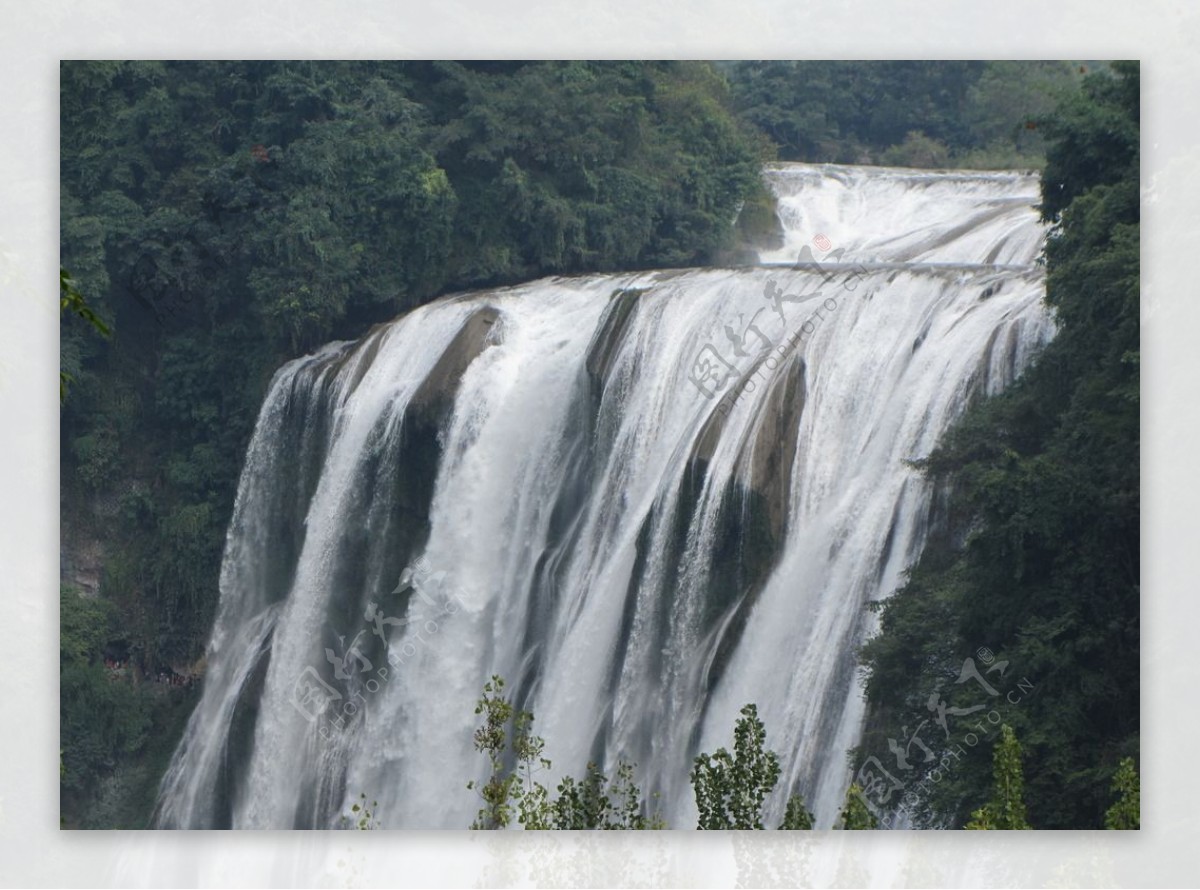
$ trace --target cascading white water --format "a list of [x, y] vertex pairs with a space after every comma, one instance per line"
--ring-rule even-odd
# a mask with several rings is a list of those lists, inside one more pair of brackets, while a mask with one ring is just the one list
[[[1035, 214], [1037, 176], [788, 164], [765, 172], [779, 202], [786, 243], [759, 266], [560, 278], [437, 300], [351, 344], [333, 344], [280, 370], [270, 387], [248, 455], [228, 538], [204, 692], [162, 784], [156, 821], [163, 827], [335, 827], [361, 792], [378, 801], [375, 816], [384, 827], [466, 828], [480, 803], [464, 785], [487, 767], [472, 746], [475, 702], [487, 677], [502, 674], [522, 706], [533, 711], [554, 770], [543, 781], [628, 759], [673, 828], [696, 825], [688, 773], [695, 753], [729, 744], [739, 708], [754, 701], [784, 770], [769, 816], [778, 821], [787, 793], [802, 792], [823, 828], [831, 825], [849, 782], [845, 752], [857, 742], [863, 714], [854, 650], [872, 629], [866, 603], [891, 593], [924, 544], [930, 489], [906, 461], [925, 456], [972, 397], [1007, 386], [1053, 333], [1035, 260], [1045, 233]], [[411, 589], [412, 564], [441, 580]]]

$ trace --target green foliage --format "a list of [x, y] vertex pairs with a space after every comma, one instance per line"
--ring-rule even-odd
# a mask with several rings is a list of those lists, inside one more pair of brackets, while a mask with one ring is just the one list
[[783, 245], [783, 231], [776, 209], [776, 203], [774, 197], [764, 185], [746, 201], [738, 215], [737, 224], [737, 236], [740, 243], [755, 248], [775, 249]]
[[73, 662], [88, 663], [100, 657], [104, 646], [111, 634], [113, 621], [113, 610], [105, 600], [80, 595], [74, 588], [63, 586], [60, 590], [60, 663]]
[[1039, 122], [1048, 143], [1043, 181], [1043, 215], [1052, 221], [1077, 198], [1093, 187], [1137, 180], [1140, 133], [1140, 70], [1137, 62], [1115, 62], [1112, 67], [1116, 77], [1096, 73], [1084, 79], [1082, 91], [1068, 97], [1049, 115]]
[[[491, 776], [479, 791], [484, 804], [471, 826], [472, 829], [497, 829], [506, 827], [512, 819], [512, 802], [519, 799], [522, 790], [519, 776], [506, 768], [505, 758], [508, 752], [508, 727], [516, 715], [511, 702], [503, 696], [504, 682], [500, 676], [495, 676], [483, 687], [483, 693], [474, 712], [483, 716], [483, 721], [474, 734], [475, 749], [488, 757]], [[467, 783], [468, 789], [475, 790], [477, 783], [473, 780]]]
[[120, 461], [119, 440], [112, 429], [106, 426], [99, 426], [89, 433], [73, 440], [71, 444], [71, 455], [75, 460], [79, 480], [92, 491], [98, 491], [111, 481]]
[[862, 788], [856, 783], [852, 783], [848, 790], [843, 809], [839, 817], [838, 827], [844, 830], [873, 830], [878, 828], [878, 820], [868, 807], [865, 801]]
[[[1040, 129], [1048, 136], [1042, 210], [1054, 224], [1045, 252], [1048, 301], [1060, 330], [1026, 374], [1001, 396], [977, 402], [920, 466], [944, 493], [931, 539], [904, 585], [880, 607], [880, 632], [861, 653], [870, 675], [866, 691], [871, 713], [861, 755], [890, 759], [885, 740], [899, 728], [926, 719], [928, 697], [944, 686], [949, 707], [972, 707], [962, 687], [952, 687], [963, 653], [987, 644], [1021, 676], [1048, 681], [1046, 694], [1028, 697], [1006, 718], [1021, 737], [1029, 770], [1024, 792], [1031, 822], [1047, 829], [1101, 827], [1116, 762], [1139, 747], [1139, 330], [1138, 75], [1136, 66], [1117, 62], [1112, 74], [1093, 74]], [[935, 789], [920, 820], [928, 824], [963, 824], [987, 797], [991, 778], [979, 758], [965, 757]]]
[[88, 323], [100, 334], [105, 337], [111, 336], [111, 329], [88, 304], [85, 298], [78, 288], [76, 283], [66, 269], [60, 268], [60, 313], [68, 310]]
[[417, 82], [416, 94], [430, 109], [438, 124], [432, 145], [461, 199], [454, 227], [452, 263], [465, 283], [486, 283], [532, 277], [550, 272], [696, 264], [728, 244], [737, 205], [757, 190], [760, 155], [753, 138], [737, 125], [726, 109], [727, 88], [723, 80], [704, 63], [610, 63], [574, 61], [526, 64], [501, 74], [485, 67], [450, 62], [406, 68]]
[[987, 62], [967, 92], [967, 123], [982, 145], [1008, 139], [1035, 138], [1038, 129], [1029, 127], [1031, 122], [1052, 112], [1057, 102], [1078, 83], [1079, 75], [1075, 64], [1061, 61], [996, 60]]
[[101, 665], [68, 659], [60, 667], [60, 740], [63, 747], [64, 775], [62, 785], [65, 792], [86, 792], [95, 777], [114, 766], [119, 756], [136, 753], [146, 740], [151, 719], [148, 700], [134, 686], [110, 680]]
[[612, 803], [606, 792], [606, 778], [595, 763], [588, 762], [584, 779], [577, 781], [571, 776], [563, 778], [558, 787], [559, 797], [554, 801], [555, 822], [566, 830], [600, 829], [605, 827], [606, 814], [611, 811]]
[[513, 719], [512, 753], [519, 765], [517, 775], [520, 787], [512, 793], [518, 801], [518, 822], [528, 830], [544, 830], [552, 827], [552, 807], [546, 787], [533, 779], [534, 774], [539, 771], [548, 771], [551, 767], [551, 762], [543, 757], [544, 741], [538, 736], [532, 735], [533, 714], [520, 710]]
[[903, 142], [886, 149], [880, 156], [880, 161], [886, 165], [925, 168], [941, 168], [949, 165], [949, 151], [943, 143], [927, 137], [922, 131], [909, 131]]
[[360, 793], [359, 801], [351, 806], [352, 817], [342, 816], [342, 822], [345, 827], [351, 824], [357, 830], [374, 830], [378, 827], [374, 814], [378, 807], [378, 801], [371, 801], [368, 806], [366, 793]]
[[964, 827], [969, 830], [1029, 830], [1032, 826], [1027, 822], [1023, 793], [1023, 771], [1021, 761], [1021, 748], [1011, 727], [1004, 723], [1001, 728], [1001, 735], [994, 748], [993, 761], [993, 797], [989, 803], [972, 813], [972, 818]]
[[533, 714], [516, 708], [504, 693], [504, 679], [494, 675], [485, 685], [474, 712], [484, 718], [473, 734], [476, 749], [488, 757], [490, 777], [480, 788], [474, 780], [467, 783], [468, 789], [476, 790], [484, 803], [470, 828], [475, 829], [506, 829], [515, 817], [524, 830], [641, 830], [665, 828], [660, 816], [646, 817], [640, 791], [633, 779], [633, 766], [621, 761], [611, 781], [594, 763], [589, 763], [586, 776], [580, 781], [566, 776], [557, 787], [559, 797], [552, 799], [546, 787], [534, 778], [536, 773], [551, 769], [551, 762], [544, 758], [544, 740], [532, 733]]
[[[494, 675], [485, 685], [474, 712], [483, 718], [474, 733], [475, 748], [488, 757], [489, 777], [481, 786], [473, 780], [466, 785], [479, 794], [483, 802], [471, 829], [502, 829], [516, 821], [527, 830], [654, 830], [668, 827], [660, 815], [646, 816], [648, 806], [634, 780], [634, 766], [621, 760], [611, 780], [595, 763], [589, 763], [584, 778], [563, 777], [554, 798], [534, 776], [552, 765], [544, 756], [544, 741], [531, 733], [533, 714], [516, 708], [506, 695], [504, 679]], [[734, 731], [734, 754], [721, 747], [714, 755], [702, 754], [695, 759], [691, 779], [700, 815], [699, 829], [762, 829], [762, 807], [781, 775], [778, 756], [765, 747], [765, 730], [753, 703], [744, 706]], [[813, 818], [800, 795], [790, 796], [780, 830], [812, 830]], [[875, 828], [874, 818], [868, 811], [864, 817]]]
[[811, 830], [814, 826], [813, 815], [806, 809], [803, 799], [800, 795], [792, 795], [788, 800], [783, 821], [780, 826], [780, 830]]
[[1029, 829], [1023, 797], [1023, 773], [1021, 761], [1021, 748], [1011, 727], [1004, 724], [1001, 728], [1001, 736], [994, 751], [994, 799], [991, 806], [996, 815], [996, 826], [1002, 830], [1025, 830]]
[[85, 829], [106, 829], [119, 828], [141, 830], [149, 828], [162, 774], [171, 760], [177, 741], [195, 706], [199, 690], [195, 689], [141, 686], [133, 686], [150, 719], [142, 745], [132, 753], [119, 752], [112, 758], [113, 768], [103, 768], [87, 781], [83, 792], [63, 791], [63, 814], [79, 814], [78, 820], [64, 818], [64, 824]]
[[[151, 740], [150, 732], [157, 712], [157, 704], [146, 691], [123, 678], [111, 676], [101, 662], [105, 647], [120, 632], [114, 623], [114, 611], [109, 604], [97, 598], [84, 596], [68, 586], [60, 590], [60, 778], [64, 805], [85, 799], [94, 792], [97, 783], [125, 758], [141, 752]], [[70, 807], [64, 806], [64, 824], [75, 824], [67, 817]]]
[[732, 755], [724, 748], [719, 748], [713, 756], [703, 752], [696, 758], [691, 776], [699, 817], [698, 828], [707, 830], [734, 829], [762, 829], [762, 804], [780, 777], [779, 756], [765, 748], [765, 729], [757, 714], [756, 704], [747, 704], [741, 711], [742, 716], [736, 723], [734, 734], [734, 751]]
[[1112, 792], [1118, 797], [1105, 814], [1105, 828], [1112, 830], [1140, 830], [1140, 781], [1132, 758], [1126, 757], [1120, 763], [1113, 777]]
[[995, 830], [999, 828], [995, 823], [994, 815], [990, 807], [986, 805], [972, 812], [970, 820], [964, 826], [964, 830]]
[[565, 777], [557, 788], [559, 795], [554, 801], [551, 827], [560, 830], [652, 830], [666, 828], [661, 816], [647, 817], [643, 812], [644, 807], [639, 788], [633, 779], [633, 765], [623, 762], [618, 764], [615, 774], [611, 780], [593, 763], [588, 764], [586, 775], [580, 782], [571, 777]]
[[1057, 98], [1078, 89], [1079, 72], [1072, 63], [1047, 61], [846, 61], [757, 61], [735, 64], [730, 74], [732, 95], [741, 118], [771, 139], [783, 159], [821, 162], [878, 163], [926, 167], [942, 166], [981, 167], [1040, 166], [1044, 142], [1037, 122], [1052, 109]]
[[[89, 324], [94, 331], [107, 339], [111, 334], [111, 328], [94, 310], [80, 291], [75, 281], [65, 268], [60, 268], [60, 315], [67, 311]], [[65, 401], [68, 386], [74, 381], [75, 375], [64, 368], [60, 372], [60, 403]], [[72, 352], [67, 362], [74, 368], [78, 368], [78, 357]]]
[[[501, 677], [494, 676], [485, 686], [474, 713], [485, 718], [474, 734], [475, 748], [488, 757], [491, 775], [479, 792], [484, 803], [471, 829], [502, 829], [510, 824], [515, 813], [518, 822], [527, 830], [542, 830], [554, 827], [554, 809], [545, 786], [534, 779], [535, 772], [551, 769], [551, 762], [543, 757], [544, 741], [532, 733], [533, 714], [517, 709], [503, 694], [505, 684]], [[477, 784], [473, 781], [467, 787], [474, 790]]]

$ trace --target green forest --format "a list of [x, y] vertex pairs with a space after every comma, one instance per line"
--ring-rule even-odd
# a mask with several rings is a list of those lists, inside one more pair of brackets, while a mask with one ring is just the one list
[[[1024, 749], [1025, 797], [1034, 827], [1101, 827], [1120, 762], [1138, 754], [1138, 75], [1136, 65], [1074, 62], [63, 62], [61, 68], [61, 262], [63, 269], [61, 456], [61, 812], [64, 827], [146, 827], [159, 780], [194, 702], [217, 601], [221, 553], [245, 450], [270, 377], [282, 363], [333, 339], [350, 339], [442, 294], [560, 274], [737, 263], [773, 230], [774, 212], [759, 171], [770, 160], [1043, 170], [1043, 216], [1055, 229], [1046, 252], [1048, 295], [1061, 331], [1034, 369], [1008, 395], [978, 404], [924, 466], [942, 491], [936, 533], [908, 582], [881, 610], [882, 634], [863, 651], [871, 716], [859, 761], [886, 746], [965, 655], [987, 645], [1040, 688], [1010, 721]], [[925, 824], [960, 827], [991, 798], [991, 763], [976, 756], [920, 803]]]

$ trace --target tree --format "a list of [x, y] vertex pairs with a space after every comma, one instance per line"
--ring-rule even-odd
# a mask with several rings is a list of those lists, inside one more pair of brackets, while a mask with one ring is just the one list
[[971, 818], [964, 827], [965, 830], [996, 830], [998, 827], [995, 822], [991, 809], [986, 805], [972, 812]]
[[805, 807], [803, 799], [800, 795], [792, 795], [788, 800], [784, 817], [780, 830], [812, 830], [814, 823], [813, 816]]
[[[82, 319], [104, 338], [111, 337], [111, 328], [94, 310], [89, 304], [69, 272], [60, 266], [60, 316], [65, 310]], [[68, 387], [74, 380], [74, 375], [65, 370], [60, 370], [60, 403], [65, 401]]]
[[1040, 119], [1038, 124], [1048, 144], [1046, 154], [1047, 161], [1043, 176], [1043, 214], [1047, 220], [1055, 219], [1074, 200], [1096, 186], [1114, 184], [1131, 176], [1136, 183], [1140, 141], [1140, 68], [1137, 62], [1113, 62], [1114, 77], [1103, 74], [1094, 74], [1084, 78], [1082, 90], [1065, 98], [1052, 113]]
[[605, 827], [606, 814], [610, 812], [612, 804], [605, 787], [606, 779], [596, 763], [588, 762], [584, 779], [578, 781], [567, 775], [558, 786], [559, 796], [554, 803], [555, 821], [558, 826], [566, 830], [595, 829]]
[[922, 131], [917, 130], [908, 132], [903, 142], [892, 146], [881, 154], [880, 159], [884, 164], [907, 167], [928, 168], [947, 167], [949, 160], [949, 153], [945, 145], [925, 135]]
[[474, 713], [484, 717], [474, 736], [476, 750], [487, 755], [491, 774], [481, 789], [474, 780], [467, 783], [468, 789], [477, 789], [484, 802], [471, 829], [501, 829], [510, 826], [515, 813], [517, 822], [526, 830], [640, 830], [665, 828], [661, 816], [646, 817], [640, 790], [633, 778], [633, 765], [620, 761], [611, 780], [595, 763], [589, 763], [583, 780], [565, 777], [558, 786], [559, 797], [552, 799], [547, 788], [534, 778], [536, 772], [550, 770], [552, 762], [544, 757], [544, 740], [532, 733], [533, 713], [516, 708], [504, 694], [505, 682], [498, 674], [486, 683]]
[[[473, 734], [476, 749], [488, 757], [489, 777], [481, 788], [473, 779], [466, 786], [478, 792], [484, 802], [471, 829], [502, 829], [516, 820], [525, 830], [654, 830], [668, 827], [660, 815], [647, 816], [648, 805], [634, 779], [634, 765], [619, 760], [611, 780], [595, 763], [589, 763], [584, 778], [564, 777], [557, 787], [558, 796], [552, 799], [546, 787], [533, 778], [536, 771], [549, 770], [552, 762], [544, 758], [544, 740], [532, 734], [533, 713], [517, 709], [504, 693], [505, 681], [494, 675], [485, 685], [474, 712], [484, 718]], [[695, 761], [691, 777], [700, 817], [699, 829], [762, 829], [762, 806], [780, 776], [779, 756], [765, 748], [765, 731], [754, 704], [744, 706], [734, 732], [734, 754], [721, 747], [714, 755], [700, 754]], [[780, 830], [811, 830], [814, 822], [800, 795], [794, 793], [788, 800]]]
[[[105, 648], [114, 630], [114, 609], [103, 600], [83, 595], [73, 588], [61, 587], [60, 592], [60, 767], [62, 796], [68, 813], [74, 804], [94, 793], [100, 779], [111, 772], [120, 758], [141, 752], [150, 738], [152, 720], [150, 696], [140, 687], [111, 675], [102, 663]], [[74, 819], [64, 817], [66, 824], [76, 824]]]
[[593, 829], [610, 830], [641, 830], [666, 828], [662, 816], [646, 817], [639, 788], [633, 779], [633, 765], [620, 762], [611, 781], [593, 762], [588, 764], [586, 777], [578, 782], [568, 775], [558, 786], [559, 796], [553, 803], [553, 828], [560, 830]]
[[839, 827], [843, 830], [873, 830], [878, 828], [878, 820], [866, 804], [862, 788], [856, 783], [852, 783], [847, 792], [846, 800], [839, 818]]
[[[532, 779], [534, 760], [547, 769], [552, 764], [541, 757], [544, 741], [531, 733], [533, 717], [531, 713], [514, 708], [512, 702], [503, 694], [505, 685], [503, 678], [497, 675], [486, 683], [475, 710], [476, 715], [483, 715], [483, 721], [474, 734], [475, 748], [489, 758], [490, 776], [479, 792], [484, 803], [471, 827], [475, 829], [502, 829], [511, 823], [516, 806], [519, 822], [527, 828], [543, 828], [548, 821], [545, 788]], [[477, 789], [473, 779], [466, 785], [470, 789]], [[508, 765], [510, 757], [516, 764], [515, 770]]]
[[970, 830], [1028, 830], [1032, 827], [1027, 820], [1023, 792], [1024, 781], [1021, 760], [1021, 748], [1013, 730], [1008, 724], [1003, 724], [999, 740], [994, 747], [993, 764], [994, 787], [992, 800], [982, 808], [974, 812], [972, 819], [965, 827]]
[[[1055, 96], [1078, 89], [1079, 77], [1074, 66], [1063, 61], [972, 62], [950, 61], [770, 61], [745, 61], [729, 67], [732, 94], [738, 115], [770, 140], [784, 159], [842, 163], [882, 162], [918, 166], [940, 166], [952, 160], [956, 166], [1041, 166], [1043, 142], [1036, 121], [1051, 109]], [[921, 131], [928, 138], [916, 144], [910, 134]]]
[[1140, 784], [1138, 775], [1132, 758], [1126, 757], [1120, 763], [1113, 779], [1112, 790], [1117, 795], [1117, 799], [1107, 812], [1105, 819], [1105, 828], [1113, 830], [1140, 830]]
[[779, 757], [773, 752], [765, 749], [765, 731], [754, 704], [748, 704], [741, 709], [741, 717], [735, 726], [733, 755], [721, 747], [712, 756], [702, 752], [695, 760], [691, 776], [699, 817], [698, 828], [707, 830], [722, 829], [762, 829], [762, 804], [780, 776]]

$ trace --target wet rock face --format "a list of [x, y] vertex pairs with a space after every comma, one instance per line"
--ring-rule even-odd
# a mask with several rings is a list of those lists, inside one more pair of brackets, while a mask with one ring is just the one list
[[[450, 422], [460, 386], [467, 368], [498, 336], [499, 311], [493, 306], [483, 305], [466, 320], [408, 403], [397, 439], [380, 443], [378, 465], [363, 477], [375, 479], [363, 493], [363, 499], [373, 505], [372, 520], [392, 544], [382, 577], [393, 579], [425, 546], [429, 533], [429, 519], [443, 446], [442, 437]], [[365, 601], [352, 604], [356, 607], [343, 618], [348, 622], [362, 611]], [[371, 542], [364, 542], [364, 560], [370, 562]], [[401, 600], [402, 605], [411, 594], [410, 590]]]
[[[793, 485], [793, 465], [799, 440], [800, 422], [806, 400], [805, 363], [794, 350], [784, 361], [790, 365], [781, 373], [770, 378], [765, 407], [760, 413], [761, 418], [755, 435], [744, 444], [738, 463], [748, 462], [751, 469], [749, 487], [753, 493], [763, 501], [772, 538], [777, 541], [782, 539], [786, 530], [787, 501]], [[717, 410], [710, 415], [697, 439], [690, 459], [693, 469], [708, 465], [721, 438], [730, 414], [729, 410]], [[744, 377], [751, 378], [758, 368], [752, 368]]]
[[494, 306], [486, 305], [471, 315], [451, 342], [410, 402], [407, 413], [423, 415], [425, 420], [434, 420], [436, 425], [447, 419], [454, 403], [465, 370], [498, 334], [496, 323], [499, 318], [499, 312]]
[[804, 410], [806, 397], [805, 364], [794, 352], [791, 357], [792, 368], [773, 379], [759, 429], [751, 447], [750, 459], [752, 468], [751, 483], [753, 490], [765, 500], [768, 520], [773, 538], [778, 541], [783, 539], [786, 529], [788, 499], [794, 495], [792, 474], [799, 440], [801, 416]]
[[594, 399], [598, 400], [607, 382], [621, 344], [631, 325], [638, 301], [646, 291], [638, 288], [617, 289], [612, 293], [611, 302], [590, 344], [585, 365], [592, 387]]

